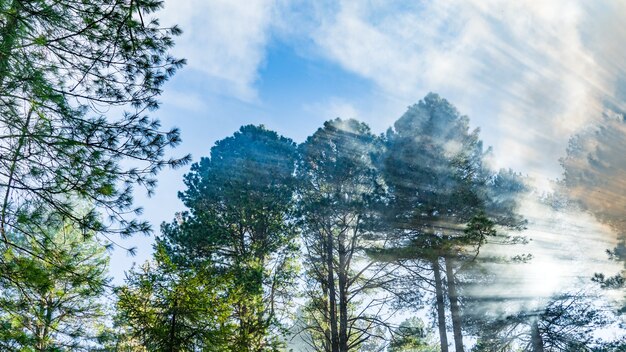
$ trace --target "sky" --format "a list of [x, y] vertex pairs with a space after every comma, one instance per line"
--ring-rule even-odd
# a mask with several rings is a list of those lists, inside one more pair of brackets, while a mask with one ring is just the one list
[[[176, 157], [190, 153], [194, 161], [209, 154], [211, 146], [246, 124], [262, 124], [300, 143], [326, 121], [335, 117], [360, 119], [370, 125], [374, 132], [383, 133], [408, 107], [434, 91], [454, 104], [462, 114], [468, 115], [472, 126], [480, 128], [483, 141], [494, 148], [493, 166], [513, 169], [531, 177], [539, 191], [549, 191], [551, 182], [563, 174], [558, 159], [564, 157], [569, 137], [591, 127], [601, 116], [607, 105], [621, 107], [626, 48], [614, 45], [626, 41], [626, 30], [619, 15], [626, 11], [626, 1], [507, 1], [485, 0], [389, 1], [217, 0], [165, 0], [165, 9], [155, 14], [164, 26], [179, 25], [183, 31], [172, 54], [189, 62], [165, 87], [161, 108], [155, 114], [166, 128], [174, 126], [181, 128], [183, 143], [170, 153]], [[594, 233], [586, 238], [599, 250], [587, 262], [601, 261], [602, 251], [616, 241], [610, 230], [587, 215], [539, 213], [550, 217], [550, 229], [538, 219], [530, 230], [536, 247], [548, 252], [537, 260], [535, 275], [545, 284], [557, 282], [553, 277], [544, 277], [540, 266], [560, 266], [555, 275], [572, 275], [563, 264], [546, 263], [544, 259], [557, 252], [581, 250], [556, 246], [555, 233]], [[151, 222], [157, 234], [161, 222], [171, 220], [183, 207], [176, 194], [184, 189], [182, 177], [189, 168], [162, 171], [155, 195], [150, 198], [138, 192], [135, 202], [144, 208], [144, 218]], [[138, 246], [135, 258], [118, 249], [113, 254], [111, 273], [118, 284], [133, 262], [140, 263], [150, 257], [152, 237], [135, 237], [119, 242], [124, 246]], [[529, 206], [526, 215], [539, 217], [537, 206]]]

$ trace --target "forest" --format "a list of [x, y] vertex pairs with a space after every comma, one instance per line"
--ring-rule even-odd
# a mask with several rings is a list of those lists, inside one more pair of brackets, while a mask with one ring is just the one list
[[[325, 116], [326, 121], [300, 143], [262, 124], [246, 124], [212, 144], [197, 161], [179, 147], [184, 130], [163, 128], [155, 115], [167, 82], [187, 63], [171, 53], [181, 28], [163, 26], [155, 16], [164, 4], [159, 0], [48, 1], [0, 0], [0, 351], [143, 351], [184, 352], [188, 351], [461, 352], [626, 351], [624, 241], [626, 114], [609, 104], [594, 126], [573, 135], [559, 163], [561, 175], [548, 193], [537, 188], [533, 179], [517, 169], [494, 167], [494, 149], [484, 144], [481, 129], [444, 97], [432, 92], [419, 99], [381, 133], [355, 118]], [[598, 271], [546, 293], [535, 279], [552, 268], [538, 266], [540, 272], [528, 274], [541, 246], [559, 246], [579, 240], [565, 230], [547, 244], [536, 238], [538, 223], [561, 221], [560, 213], [592, 218], [605, 230], [617, 234], [615, 243], [598, 253], [619, 270]], [[154, 230], [134, 198], [137, 191], [155, 193], [162, 170], [184, 168], [184, 188], [177, 194], [184, 208]], [[110, 275], [112, 251], [136, 251], [118, 243], [154, 233], [151, 258], [128, 269], [120, 285]]]

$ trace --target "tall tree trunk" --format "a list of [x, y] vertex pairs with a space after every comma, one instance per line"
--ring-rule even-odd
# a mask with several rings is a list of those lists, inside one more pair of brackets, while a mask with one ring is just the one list
[[462, 329], [462, 324], [458, 296], [452, 262], [452, 258], [445, 258], [445, 263], [448, 288], [448, 292], [454, 337], [454, 340], [456, 352], [464, 352]]
[[544, 352], [543, 341], [542, 337], [539, 330], [538, 324], [538, 320], [536, 319], [532, 322], [531, 329], [531, 337], [532, 351], [535, 352]]
[[[20, 26], [19, 22], [19, 18], [23, 9], [22, 3], [18, 0], [13, 0], [9, 8], [5, 13], [8, 17], [6, 23], [0, 30], [0, 89], [4, 89], [3, 85], [10, 71], [10, 67], [9, 63], [11, 55], [15, 45], [15, 41], [18, 35], [18, 30]], [[23, 132], [15, 149], [14, 155], [12, 159], [7, 183], [0, 216], [0, 232], [5, 243], [9, 243], [6, 232], [6, 221], [8, 204], [10, 201], [9, 197], [12, 189], [12, 183], [17, 162], [20, 156], [22, 146], [24, 145], [29, 126], [33, 109], [32, 105], [27, 114], [26, 121], [22, 130]], [[0, 157], [8, 157], [4, 155]]]
[[35, 328], [35, 332], [34, 334], [36, 339], [35, 344], [35, 351], [38, 352], [43, 352], [45, 349], [43, 337], [43, 327], [41, 326], [36, 326]]
[[44, 351], [45, 346], [44, 345], [44, 339], [43, 334], [44, 336], [45, 314], [45, 302], [41, 299], [38, 301], [39, 305], [37, 308], [39, 317], [40, 317], [39, 321], [35, 321], [34, 325], [35, 329], [34, 328], [35, 342], [35, 351], [40, 352]]
[[347, 282], [346, 254], [342, 244], [339, 244], [340, 248], [339, 255], [339, 269], [338, 275], [339, 297], [339, 314], [340, 318], [339, 325], [339, 352], [348, 352], [348, 305]]
[[239, 306], [239, 325], [240, 323], [239, 332], [239, 339], [237, 348], [242, 349], [249, 350], [250, 346], [250, 324], [251, 324], [250, 320], [248, 307], [246, 303], [240, 303]]
[[[268, 328], [271, 324], [273, 312], [268, 307], [267, 302], [264, 298], [264, 290], [263, 283], [265, 275], [262, 271], [257, 277], [255, 285], [256, 287], [255, 298], [256, 298], [255, 302], [262, 302], [261, 305], [257, 303], [252, 304], [252, 318], [253, 322], [252, 327], [252, 338], [254, 346], [250, 350], [259, 352], [265, 350], [266, 340], [269, 336]], [[263, 267], [267, 267], [262, 255], [257, 255], [255, 261], [263, 263]], [[273, 306], [273, 302], [269, 304]]]
[[52, 319], [54, 310], [53, 303], [49, 298], [45, 298], [45, 318], [42, 336], [43, 345], [42, 352], [48, 349], [50, 330], [52, 327]]
[[438, 321], [438, 327], [440, 338], [441, 352], [448, 352], [448, 344], [446, 328], [445, 311], [443, 285], [438, 259], [434, 259], [432, 263], [433, 270], [435, 282], [436, 300], [437, 315]]
[[[322, 283], [322, 287], [324, 298], [325, 298], [323, 303], [324, 305], [323, 310], [327, 317], [330, 317], [329, 302], [330, 301], [329, 296], [329, 289], [327, 284]], [[330, 324], [326, 324], [328, 325], [324, 328], [325, 343], [323, 345], [325, 352], [331, 352], [332, 344], [332, 338], [330, 328]]]
[[177, 313], [178, 304], [176, 296], [174, 297], [173, 308], [172, 315], [170, 323], [169, 340], [169, 352], [173, 352], [177, 351], [177, 348], [175, 338], [176, 327], [177, 321], [176, 323]]
[[339, 343], [338, 334], [337, 317], [336, 296], [334, 272], [333, 255], [333, 237], [331, 232], [329, 231], [327, 235], [326, 248], [326, 253], [327, 277], [329, 292], [328, 299], [329, 297], [329, 319], [331, 334], [331, 352], [339, 352]]

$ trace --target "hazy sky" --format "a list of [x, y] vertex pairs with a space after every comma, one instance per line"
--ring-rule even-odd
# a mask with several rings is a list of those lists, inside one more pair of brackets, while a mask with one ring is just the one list
[[[410, 106], [432, 91], [440, 94], [470, 118], [472, 125], [481, 128], [483, 140], [494, 148], [495, 167], [510, 167], [533, 177], [539, 187], [547, 187], [548, 180], [558, 178], [561, 172], [558, 160], [563, 156], [569, 137], [600, 117], [606, 103], [620, 106], [618, 89], [626, 68], [625, 28], [620, 15], [626, 13], [626, 1], [506, 1], [484, 0], [460, 1], [372, 1], [165, 0], [166, 8], [157, 15], [164, 25], [178, 24], [184, 31], [173, 53], [188, 60], [188, 65], [166, 85], [161, 108], [156, 114], [166, 127], [181, 127], [183, 142], [173, 155], [192, 154], [194, 162], [207, 155], [214, 142], [231, 134], [243, 124], [262, 124], [300, 142], [326, 120], [337, 117], [358, 119], [368, 123], [375, 132], [383, 132]], [[183, 207], [175, 194], [183, 188], [182, 177], [187, 168], [177, 171], [164, 171], [159, 175], [160, 183], [155, 196], [149, 199], [140, 194], [136, 199], [157, 232], [161, 221], [168, 221]], [[135, 237], [122, 243], [138, 246], [138, 255], [132, 259], [119, 250], [114, 253], [112, 271], [118, 280], [133, 261], [142, 262], [150, 255], [152, 238]]]

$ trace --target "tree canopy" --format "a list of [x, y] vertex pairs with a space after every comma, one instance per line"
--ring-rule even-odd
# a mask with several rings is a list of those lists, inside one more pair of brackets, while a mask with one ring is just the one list
[[163, 234], [161, 238], [173, 259], [181, 264], [195, 267], [210, 264], [219, 275], [231, 278], [231, 287], [225, 293], [232, 307], [230, 322], [236, 325], [235, 332], [228, 340], [241, 351], [246, 350], [255, 351], [276, 348], [282, 344], [282, 325], [293, 293], [291, 289], [295, 282], [297, 248], [296, 243], [297, 229], [292, 221], [295, 183], [294, 174], [296, 147], [293, 141], [263, 127], [264, 126], [244, 126], [231, 137], [218, 141], [211, 151], [211, 155], [193, 166], [184, 179], [188, 189], [178, 195], [189, 210], [173, 223], [163, 225]]
[[[162, 7], [162, 1], [122, 0], [99, 2], [9, 0], [0, 2], [0, 124], [2, 139], [0, 146], [0, 229], [4, 247], [11, 246], [7, 232], [28, 230], [25, 223], [42, 209], [63, 215], [85, 230], [126, 235], [149, 231], [149, 225], [133, 217], [139, 210], [133, 207], [132, 190], [134, 185], [141, 185], [151, 192], [156, 184], [155, 174], [165, 166], [181, 166], [189, 158], [165, 159], [164, 151], [180, 142], [179, 130], [160, 131], [160, 121], [149, 117], [146, 113], [159, 107], [157, 99], [165, 82], [185, 61], [169, 56], [168, 51], [174, 44], [172, 37], [181, 33], [177, 27], [163, 28], [152, 14]], [[92, 207], [93, 211], [76, 213], [76, 201]]]

